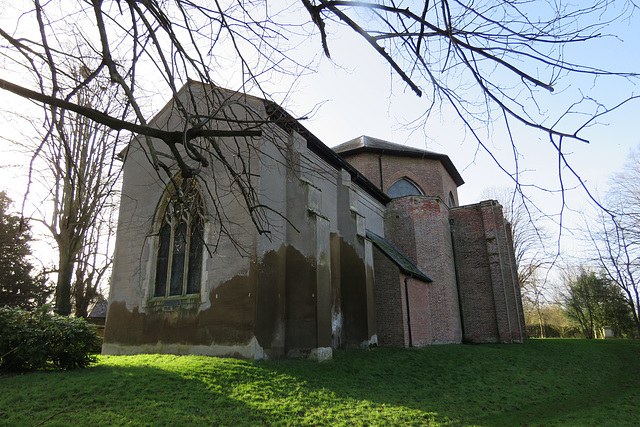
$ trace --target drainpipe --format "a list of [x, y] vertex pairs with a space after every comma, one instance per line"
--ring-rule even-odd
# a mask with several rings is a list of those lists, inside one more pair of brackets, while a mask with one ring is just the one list
[[384, 192], [383, 183], [382, 163], [382, 155], [380, 155], [378, 159], [379, 172], [380, 184], [380, 190]]
[[407, 324], [409, 339], [409, 347], [413, 347], [412, 338], [412, 334], [410, 316], [410, 306], [408, 290], [408, 280], [411, 276], [405, 276], [404, 280], [405, 290], [406, 312], [407, 310]]

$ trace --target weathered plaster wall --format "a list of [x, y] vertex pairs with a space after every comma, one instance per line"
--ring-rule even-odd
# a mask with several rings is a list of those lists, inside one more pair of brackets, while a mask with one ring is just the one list
[[[242, 257], [229, 239], [220, 235], [220, 218], [211, 218], [206, 227], [206, 242], [216, 250], [212, 256], [204, 256], [202, 295], [177, 298], [150, 298], [157, 243], [152, 218], [165, 186], [150, 170], [141, 147], [130, 148], [126, 166], [124, 196], [129, 202], [144, 199], [144, 209], [131, 217], [131, 204], [124, 203], [121, 230], [132, 230], [119, 232], [118, 245], [126, 247], [117, 254], [116, 266], [123, 266], [143, 248], [142, 263], [146, 263], [147, 274], [137, 274], [131, 269], [121, 269], [113, 287], [104, 352], [110, 354], [145, 352], [172, 352], [259, 357], [305, 356], [319, 348], [365, 345], [375, 339], [374, 284], [372, 247], [364, 241], [365, 229], [370, 227], [382, 234], [384, 206], [352, 183], [349, 174], [332, 166], [307, 149], [307, 141], [294, 131], [286, 131], [275, 125], [263, 131], [263, 137], [244, 147], [241, 139], [226, 142], [220, 138], [221, 149], [237, 162], [241, 158], [251, 165], [260, 203], [269, 208], [265, 212], [268, 232], [259, 236], [232, 181], [221, 165], [212, 164], [216, 176], [203, 175], [230, 220], [224, 224], [241, 245]], [[154, 120], [159, 127], [182, 128], [166, 107]], [[261, 102], [249, 97], [242, 101], [251, 103], [252, 110], [264, 113]], [[130, 294], [133, 282], [145, 290], [133, 299]], [[215, 211], [209, 194], [204, 194], [209, 212]], [[156, 187], [149, 189], [141, 175], [146, 175]], [[136, 219], [150, 223], [145, 229]]]
[[371, 196], [356, 185], [354, 185], [357, 196], [357, 213], [364, 218], [364, 228], [380, 236], [384, 237], [384, 224], [385, 206], [371, 197]]
[[[217, 202], [225, 208], [225, 214], [235, 221], [228, 225], [230, 234], [236, 239], [235, 244], [220, 234], [219, 221], [213, 214], [212, 201], [204, 187], [203, 191], [209, 214], [205, 226], [205, 241], [216, 253], [205, 257], [200, 295], [167, 299], [150, 298], [155, 271], [155, 253], [157, 245], [155, 214], [166, 185], [148, 162], [145, 141], [135, 140], [129, 145], [124, 167], [124, 178], [109, 308], [107, 318], [103, 353], [116, 354], [143, 352], [167, 352], [240, 355], [244, 357], [262, 357], [261, 350], [254, 337], [257, 265], [253, 263], [256, 253], [256, 233], [246, 230], [255, 230], [244, 205], [237, 202], [238, 192], [221, 164], [213, 164], [211, 168], [203, 172], [203, 178], [216, 185], [210, 190], [217, 195]], [[179, 128], [177, 117], [169, 108], [164, 108], [154, 120], [153, 125], [162, 128]], [[242, 153], [254, 164], [259, 164], [247, 147], [235, 143], [226, 145], [223, 140], [221, 145], [231, 158], [234, 151]], [[154, 147], [161, 153], [168, 151], [162, 143], [153, 140]], [[244, 256], [240, 255], [235, 245], [244, 249]], [[253, 100], [255, 109], [262, 105]], [[215, 170], [215, 179], [208, 174]]]

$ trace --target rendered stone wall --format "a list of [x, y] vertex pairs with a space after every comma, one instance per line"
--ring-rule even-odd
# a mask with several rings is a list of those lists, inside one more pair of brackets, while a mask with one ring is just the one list
[[[153, 352], [164, 353], [220, 355], [254, 358], [298, 357], [333, 348], [363, 346], [375, 340], [376, 328], [372, 250], [364, 238], [366, 227], [382, 233], [383, 205], [350, 181], [352, 177], [308, 149], [308, 141], [298, 133], [275, 126], [265, 128], [262, 137], [250, 140], [254, 147], [242, 146], [242, 142], [219, 140], [221, 150], [228, 150], [233, 161], [245, 160], [252, 168], [254, 188], [258, 191], [259, 202], [273, 209], [265, 211], [270, 233], [259, 235], [237, 190], [221, 165], [213, 164], [214, 177], [207, 169], [201, 173], [215, 196], [203, 191], [208, 214], [214, 213], [213, 198], [225, 209], [227, 230], [236, 242], [221, 234], [220, 218], [206, 217], [205, 240], [212, 252], [205, 255], [200, 294], [167, 298], [151, 298], [157, 239], [154, 217], [165, 186], [148, 162], [140, 140], [131, 144], [126, 161], [114, 270], [103, 350], [106, 355]], [[153, 119], [159, 128], [182, 128], [167, 106]], [[265, 113], [262, 101], [248, 96], [243, 102], [251, 103], [252, 111]], [[158, 143], [159, 151], [167, 151]]]
[[[182, 297], [161, 299], [151, 297], [157, 244], [156, 212], [166, 186], [166, 180], [162, 179], [149, 163], [146, 142], [136, 139], [129, 145], [124, 166], [124, 176], [113, 273], [103, 350], [107, 354], [120, 354], [152, 352], [185, 354], [234, 355], [250, 358], [264, 356], [263, 350], [255, 336], [258, 269], [277, 271], [278, 260], [287, 254], [280, 244], [264, 248], [260, 263], [256, 263], [257, 240], [256, 233], [247, 233], [247, 230], [255, 230], [240, 197], [229, 176], [219, 171], [224, 171], [222, 165], [214, 164], [202, 173], [202, 178], [216, 184], [210, 188], [217, 196], [217, 202], [226, 207], [225, 214], [235, 220], [225, 225], [235, 242], [221, 234], [210, 195], [205, 187], [201, 186], [208, 214], [205, 220], [204, 240], [216, 250], [204, 259], [200, 294]], [[222, 143], [221, 148], [235, 162], [238, 157], [233, 152], [242, 151], [258, 173], [261, 164], [240, 140], [228, 146]], [[152, 120], [152, 125], [161, 128], [182, 128], [168, 105]], [[248, 97], [245, 101], [251, 103], [254, 111], [260, 111], [262, 104], [257, 99]], [[169, 150], [161, 142], [152, 141], [157, 151], [165, 153]], [[195, 100], [199, 98], [201, 88], [193, 86]], [[244, 257], [238, 253], [238, 246], [246, 252]], [[259, 188], [260, 184], [257, 180], [253, 183]], [[170, 166], [177, 174], [177, 167]], [[258, 145], [263, 141], [253, 140]]]

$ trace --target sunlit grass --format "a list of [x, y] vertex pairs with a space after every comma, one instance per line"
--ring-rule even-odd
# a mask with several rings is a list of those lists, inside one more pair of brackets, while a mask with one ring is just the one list
[[371, 351], [335, 351], [333, 361], [325, 363], [295, 360], [256, 362], [192, 356], [147, 355], [120, 357], [101, 356], [97, 364], [89, 368], [66, 372], [39, 372], [0, 378], [0, 425], [185, 425], [362, 425], [377, 426], [400, 425], [636, 425], [640, 416], [640, 341], [532, 340], [522, 345], [434, 346], [422, 349], [378, 349]]

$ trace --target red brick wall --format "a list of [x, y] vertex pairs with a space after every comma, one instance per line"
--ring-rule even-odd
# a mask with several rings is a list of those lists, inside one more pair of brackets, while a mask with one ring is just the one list
[[[360, 153], [343, 157], [376, 186], [386, 193], [392, 184], [402, 178], [407, 177], [420, 186], [426, 196], [437, 196], [448, 203], [450, 191], [454, 196], [454, 200], [458, 203], [457, 186], [440, 161], [431, 159], [422, 159], [411, 157], [394, 156], [371, 153]], [[382, 169], [382, 182], [380, 178], [380, 169]]]
[[[425, 305], [427, 315], [431, 323], [429, 327], [425, 326], [425, 339], [432, 343], [461, 342], [461, 328], [453, 256], [449, 229], [448, 214], [449, 210], [438, 198], [422, 196], [411, 196], [395, 199], [387, 205], [387, 212], [385, 218], [385, 236], [408, 256], [413, 259], [420, 268], [435, 280], [426, 285], [424, 294], [410, 291], [410, 306]], [[419, 327], [412, 322], [412, 330]]]
[[[432, 283], [426, 283], [420, 280], [411, 278], [407, 278], [406, 288], [403, 275], [403, 291], [408, 291], [410, 317], [408, 320], [406, 314], [407, 310], [405, 308], [405, 328], [409, 334], [410, 327], [410, 333], [411, 345], [415, 347], [422, 347], [436, 342], [438, 337], [434, 335], [434, 318], [431, 312]], [[406, 299], [404, 302], [406, 308]]]
[[344, 156], [342, 157], [359, 171], [370, 181], [377, 187], [381, 189], [380, 172], [378, 161], [380, 154], [370, 153], [360, 153], [349, 156]]
[[521, 302], [515, 271], [515, 259], [513, 255], [512, 244], [502, 212], [501, 206], [494, 201], [487, 201], [479, 204], [453, 209], [451, 213], [458, 278], [463, 316], [465, 340], [472, 342], [511, 342], [524, 340], [524, 325]]
[[[385, 236], [435, 280], [424, 286], [412, 281], [409, 286], [409, 299], [413, 345], [423, 345], [442, 342], [461, 342], [462, 336], [461, 309], [464, 323], [464, 340], [472, 342], [511, 342], [525, 339], [524, 319], [509, 225], [504, 220], [501, 207], [494, 201], [451, 209], [446, 206], [451, 191], [457, 205], [458, 201], [456, 185], [440, 162], [436, 160], [363, 153], [344, 157], [373, 183], [385, 192], [396, 180], [406, 177], [418, 184], [427, 196], [397, 198], [388, 204], [385, 219]], [[391, 281], [395, 294], [386, 306], [393, 304], [394, 329], [398, 333], [399, 324], [398, 313], [402, 310], [402, 343], [408, 344], [406, 307], [404, 283], [400, 283], [395, 269]], [[378, 316], [382, 316], [380, 301], [390, 296], [376, 294]], [[385, 332], [378, 337], [381, 342], [397, 342]], [[376, 282], [380, 280], [376, 260]], [[383, 330], [378, 317], [379, 331]]]
[[408, 346], [408, 336], [406, 326], [406, 313], [404, 299], [404, 293], [402, 287], [402, 276], [397, 266], [378, 249], [374, 247], [375, 285], [376, 315], [378, 332], [377, 332], [379, 345], [384, 346], [395, 346], [404, 347]]
[[[408, 277], [400, 272], [397, 266], [376, 248], [374, 252], [374, 258], [376, 282], [375, 296], [376, 300], [376, 313], [378, 332], [378, 341], [381, 346], [419, 347], [431, 344], [433, 340], [432, 321], [430, 310], [430, 284], [420, 280]], [[406, 298], [407, 290], [409, 295], [409, 303], [408, 308]]]

